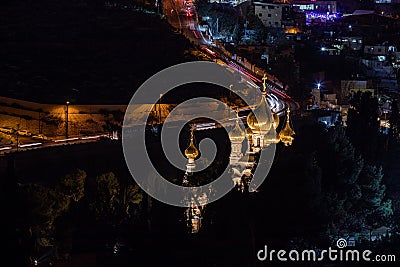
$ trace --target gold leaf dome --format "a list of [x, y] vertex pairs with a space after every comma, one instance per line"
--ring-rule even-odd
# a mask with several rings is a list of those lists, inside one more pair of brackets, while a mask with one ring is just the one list
[[231, 141], [232, 142], [241, 142], [245, 139], [246, 135], [245, 131], [243, 130], [242, 129], [239, 124], [239, 120], [237, 117], [236, 122], [234, 127], [228, 134], [229, 138]]
[[[272, 117], [267, 109], [269, 107], [266, 101], [265, 95], [263, 92], [262, 98], [259, 104], [255, 107], [254, 111], [251, 111], [246, 118], [247, 124], [252, 131], [269, 131], [273, 126]], [[259, 116], [254, 115], [254, 112]], [[257, 116], [258, 117], [259, 121], [257, 120]]]
[[285, 127], [283, 128], [279, 134], [279, 138], [282, 143], [284, 143], [285, 146], [291, 145], [294, 138], [293, 135], [295, 135], [295, 134], [294, 130], [290, 127], [290, 121], [289, 117], [290, 111], [288, 108], [287, 113], [287, 115]]
[[252, 136], [253, 134], [252, 130], [250, 129], [252, 128], [247, 127], [246, 130], [246, 135], [248, 136]]
[[275, 113], [273, 113], [273, 117], [274, 121], [273, 126], [275, 129], [278, 127], [280, 120], [279, 116]]
[[194, 144], [194, 141], [193, 130], [192, 128], [191, 133], [190, 143], [189, 145], [186, 149], [184, 153], [185, 153], [186, 158], [190, 159], [194, 159], [193, 160], [199, 156], [199, 151]]

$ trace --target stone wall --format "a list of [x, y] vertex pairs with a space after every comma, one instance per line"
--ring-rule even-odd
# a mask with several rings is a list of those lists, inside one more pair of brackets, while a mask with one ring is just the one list
[[[65, 135], [66, 109], [66, 105], [54, 104], [44, 104], [15, 99], [4, 97], [0, 97], [0, 126], [7, 126], [21, 129], [25, 129], [35, 134], [40, 132], [48, 136], [54, 137]], [[68, 107], [68, 120], [69, 136], [102, 133], [104, 132], [104, 126], [108, 124], [114, 124], [121, 125], [126, 108], [126, 105], [76, 105], [70, 104]]]

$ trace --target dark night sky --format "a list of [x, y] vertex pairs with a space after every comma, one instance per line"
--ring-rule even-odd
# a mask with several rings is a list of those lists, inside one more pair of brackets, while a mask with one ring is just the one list
[[0, 59], [0, 81], [1, 95], [43, 102], [64, 102], [66, 97], [78, 103], [126, 103], [135, 89], [147, 78], [162, 69], [185, 60], [183, 54], [188, 45], [182, 36], [175, 34], [166, 23], [155, 16], [139, 14], [131, 11], [80, 6], [73, 4], [64, 5], [62, 1], [50, 5], [45, 1], [33, 1], [7, 5], [0, 9]]

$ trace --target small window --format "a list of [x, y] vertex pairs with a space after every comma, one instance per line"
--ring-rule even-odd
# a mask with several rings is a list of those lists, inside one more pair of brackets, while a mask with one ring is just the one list
[[275, 22], [275, 25], [278, 25], [278, 22]]
[[262, 17], [262, 13], [259, 13], [258, 16], [261, 17]]
[[268, 14], [268, 17], [271, 17], [271, 14]]
[[262, 9], [265, 9], [265, 6], [262, 6]]

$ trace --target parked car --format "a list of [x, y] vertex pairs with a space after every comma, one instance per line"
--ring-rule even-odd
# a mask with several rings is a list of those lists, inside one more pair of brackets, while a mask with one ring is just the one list
[[36, 134], [31, 137], [34, 139], [43, 140], [47, 140], [48, 139], [47, 136], [46, 136], [42, 134]]
[[14, 133], [15, 130], [11, 127], [0, 127], [0, 131], [4, 133], [10, 134]]
[[32, 135], [29, 131], [25, 130], [19, 130], [17, 131], [18, 135], [23, 136], [32, 136]]

